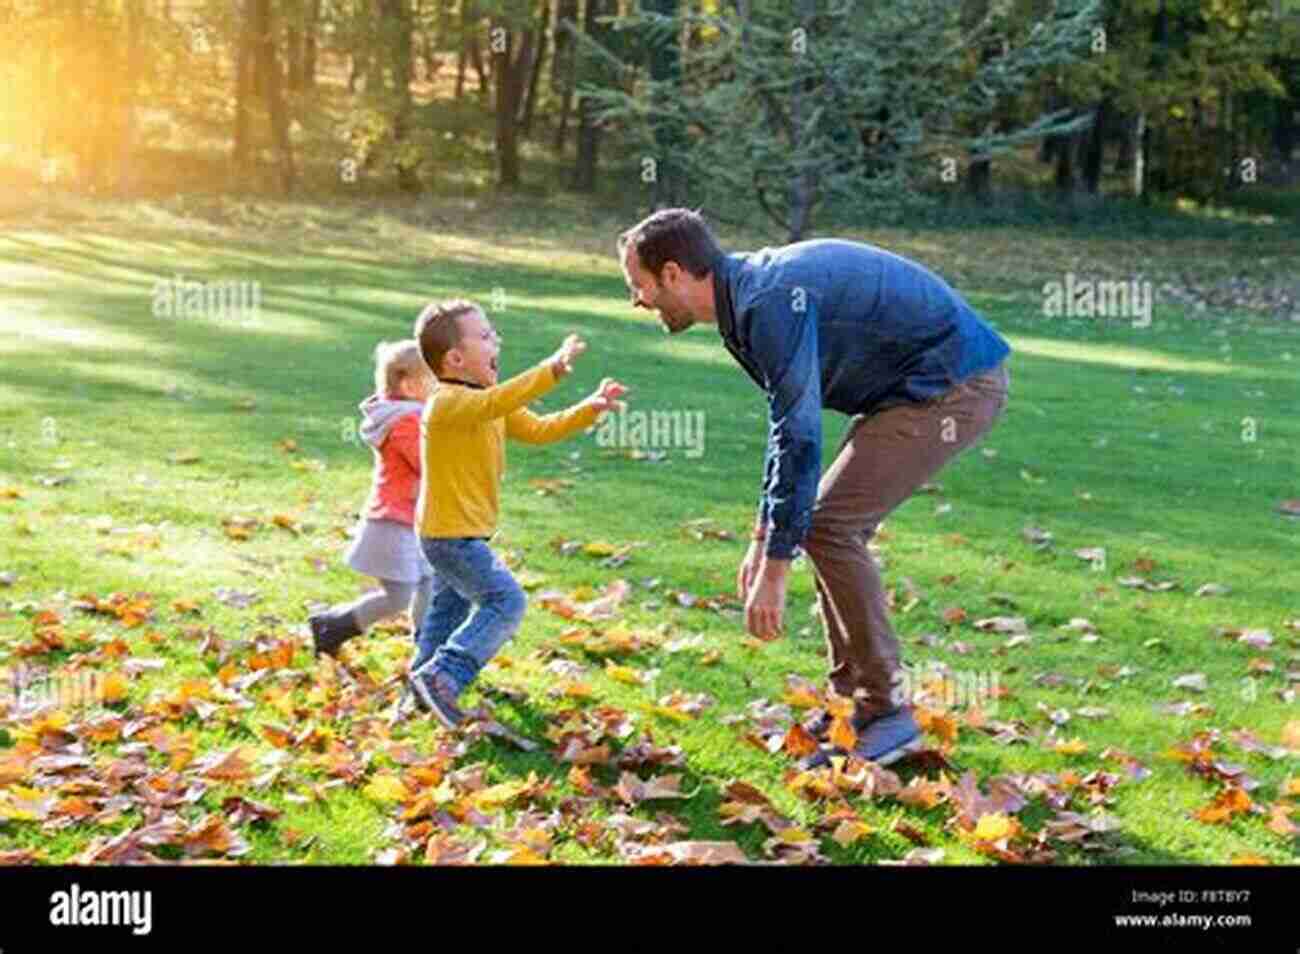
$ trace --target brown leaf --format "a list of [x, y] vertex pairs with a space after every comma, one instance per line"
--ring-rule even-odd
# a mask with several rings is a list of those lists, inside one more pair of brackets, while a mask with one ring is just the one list
[[1283, 803], [1277, 803], [1269, 807], [1270, 817], [1268, 828], [1272, 831], [1282, 836], [1289, 837], [1300, 834], [1300, 827], [1290, 820], [1289, 815], [1295, 810], [1294, 806]]
[[926, 834], [908, 823], [898, 818], [890, 829], [904, 836], [914, 843], [920, 846], [928, 846], [929, 840]]
[[228, 750], [215, 753], [195, 763], [195, 768], [206, 778], [222, 781], [239, 782], [248, 780], [251, 775], [251, 765], [244, 757], [242, 748], [237, 746]]
[[737, 845], [732, 842], [683, 841], [659, 845], [644, 846], [626, 845], [626, 856], [636, 864], [709, 865], [746, 865], [750, 862]]

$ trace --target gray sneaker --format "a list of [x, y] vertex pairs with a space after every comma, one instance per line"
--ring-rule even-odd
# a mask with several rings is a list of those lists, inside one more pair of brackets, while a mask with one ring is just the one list
[[415, 700], [420, 707], [431, 713], [447, 728], [454, 728], [464, 720], [464, 713], [455, 705], [458, 693], [450, 678], [444, 673], [433, 670], [431, 663], [426, 665], [420, 670], [408, 675], [408, 682]]
[[852, 754], [862, 759], [874, 762], [878, 765], [887, 765], [921, 749], [923, 745], [920, 729], [909, 708], [901, 708], [881, 714], [860, 730], [857, 744], [854, 748]]

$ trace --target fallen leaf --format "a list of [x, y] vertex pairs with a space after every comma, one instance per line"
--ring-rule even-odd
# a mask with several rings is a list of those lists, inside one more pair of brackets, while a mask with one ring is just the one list
[[875, 831], [872, 827], [860, 821], [846, 821], [841, 822], [830, 837], [843, 847], [847, 847]]
[[1172, 682], [1174, 687], [1187, 689], [1199, 692], [1205, 692], [1208, 688], [1207, 678], [1204, 673], [1197, 672], [1183, 675], [1175, 678]]
[[1246, 813], [1252, 808], [1253, 804], [1249, 796], [1241, 788], [1227, 787], [1218, 793], [1210, 804], [1192, 813], [1192, 817], [1207, 824], [1219, 824], [1228, 821], [1233, 815]]

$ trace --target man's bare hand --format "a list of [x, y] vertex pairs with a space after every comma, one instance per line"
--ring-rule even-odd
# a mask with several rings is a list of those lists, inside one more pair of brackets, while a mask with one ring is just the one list
[[781, 635], [786, 598], [786, 578], [789, 566], [789, 560], [765, 558], [757, 573], [755, 581], [748, 594], [745, 611], [747, 630], [755, 637], [766, 640], [773, 640]]

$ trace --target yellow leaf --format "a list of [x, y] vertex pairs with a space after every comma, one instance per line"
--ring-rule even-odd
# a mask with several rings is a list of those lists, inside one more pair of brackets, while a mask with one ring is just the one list
[[365, 795], [377, 801], [386, 802], [397, 802], [405, 800], [410, 795], [401, 779], [396, 775], [384, 773], [375, 776], [363, 791]]
[[700, 665], [707, 666], [713, 665], [720, 661], [722, 657], [721, 651], [715, 649], [707, 652], [701, 657], [699, 661]]
[[24, 495], [21, 488], [14, 486], [0, 488], [0, 499], [22, 499]]
[[105, 704], [113, 704], [125, 700], [128, 694], [129, 687], [126, 679], [120, 673], [112, 672], [106, 675], [100, 684], [99, 689], [100, 701]]
[[1294, 751], [1300, 751], [1300, 720], [1290, 720], [1283, 728], [1281, 737], [1282, 745]]
[[594, 698], [594, 691], [590, 685], [582, 682], [572, 682], [565, 685], [562, 695], [569, 698], [582, 699]]
[[517, 797], [527, 789], [527, 784], [517, 781], [504, 783], [489, 787], [473, 794], [470, 798], [475, 807], [483, 811], [489, 811], [503, 807]]
[[787, 688], [782, 697], [784, 703], [795, 708], [813, 708], [822, 706], [822, 700], [816, 692], [805, 686], [800, 685], [794, 688]]
[[198, 462], [201, 458], [200, 452], [196, 449], [190, 448], [173, 453], [169, 458], [172, 463], [179, 464], [185, 464]]
[[614, 545], [604, 541], [596, 541], [586, 544], [583, 548], [583, 552], [588, 555], [595, 556], [609, 556], [615, 553], [617, 549]]
[[1072, 755], [1081, 754], [1087, 751], [1087, 744], [1080, 739], [1076, 738], [1069, 741], [1058, 740], [1054, 745], [1054, 749], [1057, 753]]
[[1003, 813], [990, 813], [980, 817], [973, 834], [974, 839], [985, 841], [994, 841], [1014, 835], [1016, 829], [1016, 822]]
[[1253, 854], [1243, 854], [1235, 856], [1232, 860], [1230, 864], [1245, 866], [1265, 866], [1272, 865], [1271, 861], [1261, 856]]
[[652, 714], [664, 716], [679, 722], [689, 722], [692, 717], [688, 714], [683, 712], [675, 708], [667, 706], [655, 705], [648, 707], [648, 711]]
[[525, 847], [517, 847], [509, 856], [503, 859], [502, 863], [507, 865], [532, 866], [550, 865], [549, 861]]
[[615, 665], [607, 661], [606, 664], [606, 674], [613, 680], [630, 685], [642, 685], [643, 681], [642, 674], [636, 669], [629, 667]]
[[1300, 796], [1300, 777], [1294, 777], [1287, 780], [1283, 787], [1283, 794], [1287, 796]]
[[806, 844], [813, 841], [813, 836], [808, 832], [798, 828], [793, 827], [782, 830], [777, 836], [780, 841], [787, 844], [795, 845]]
[[292, 517], [283, 514], [273, 515], [272, 522], [273, 524], [289, 531], [296, 536], [301, 532]]

